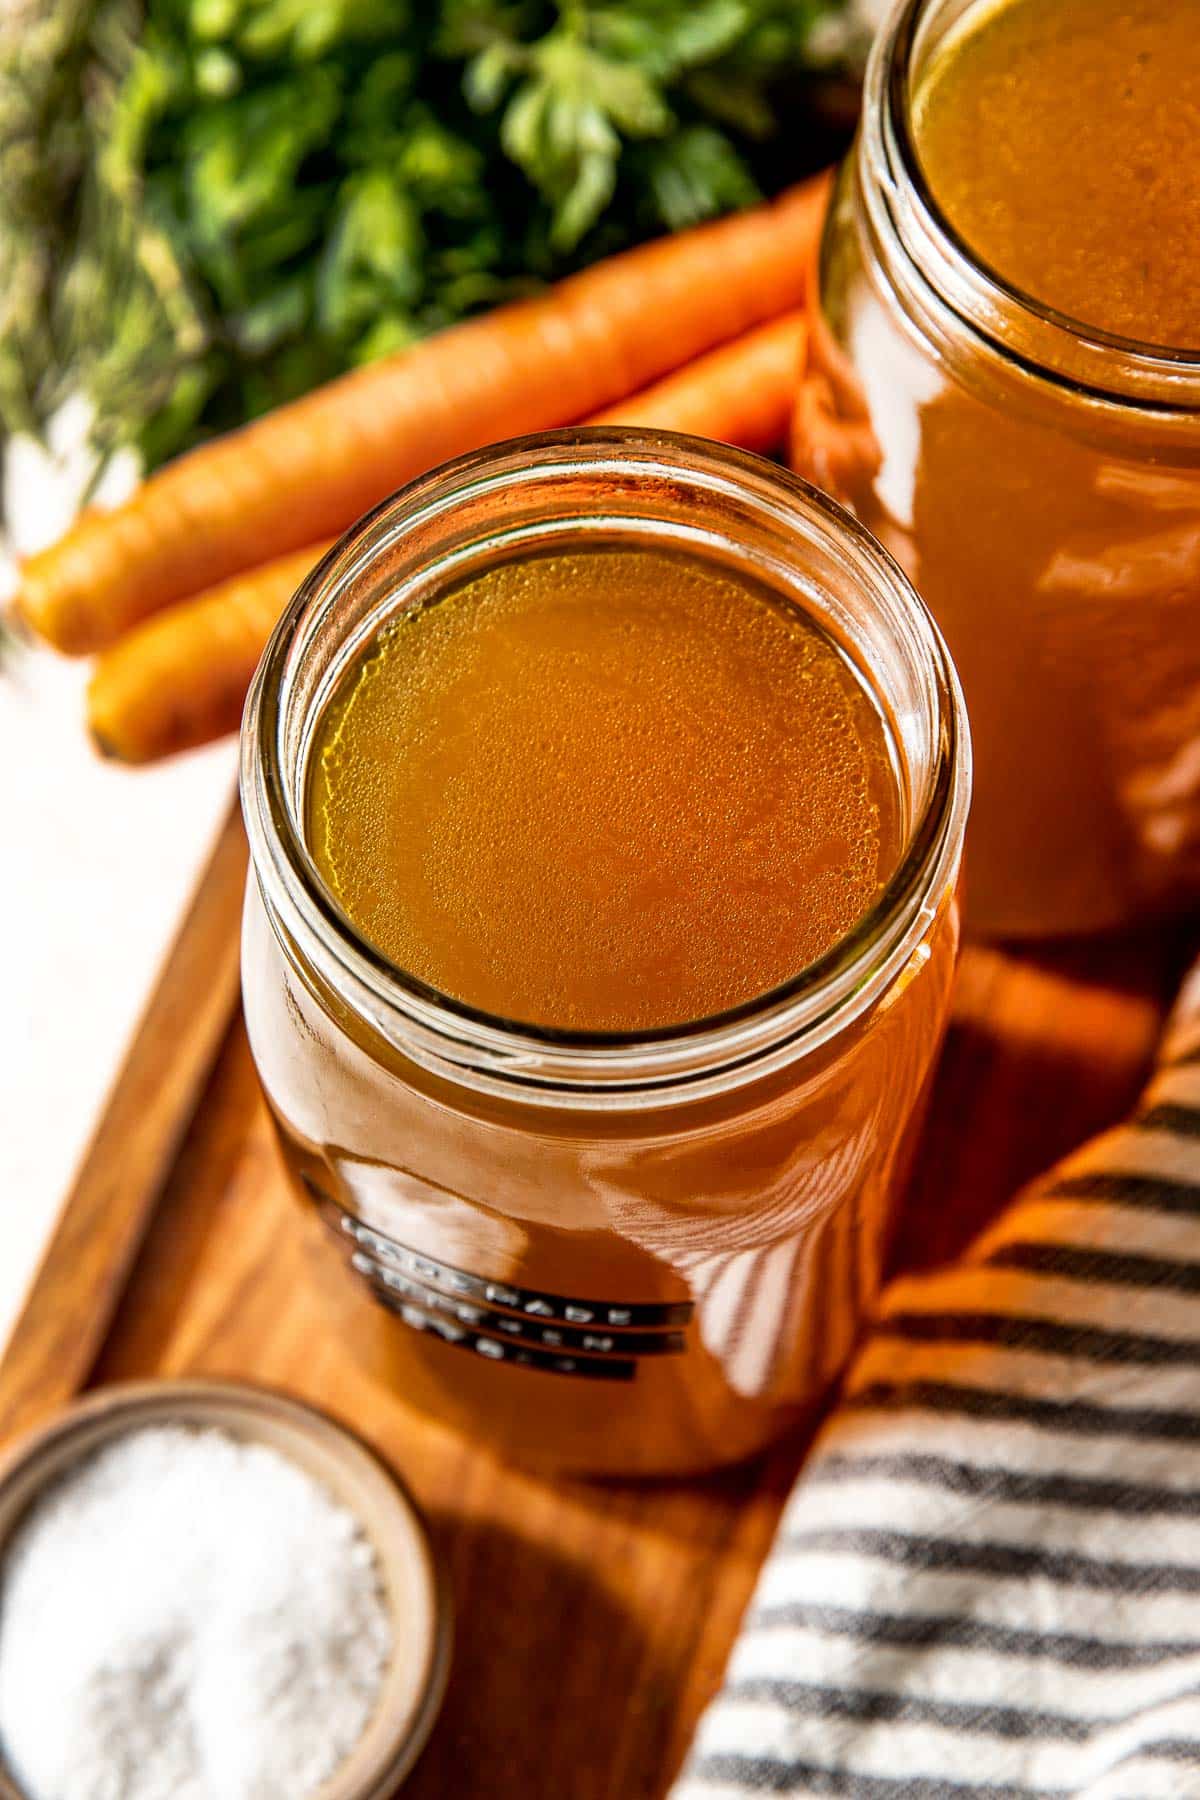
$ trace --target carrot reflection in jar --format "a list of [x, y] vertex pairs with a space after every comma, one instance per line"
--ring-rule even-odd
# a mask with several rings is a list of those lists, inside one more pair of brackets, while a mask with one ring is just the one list
[[506, 444], [452, 464], [407, 489], [352, 531], [305, 584], [282, 621], [254, 684], [243, 733], [243, 801], [254, 859], [245, 917], [243, 983], [252, 1049], [312, 1238], [312, 1266], [335, 1327], [375, 1374], [406, 1398], [514, 1454], [550, 1466], [649, 1473], [686, 1472], [749, 1456], [811, 1409], [842, 1365], [879, 1286], [896, 1197], [945, 1023], [958, 934], [956, 887], [971, 775], [958, 682], [935, 627], [896, 564], [835, 504], [762, 460], [661, 433], [579, 431]]
[[1034, 936], [1110, 929], [1192, 904], [1200, 894], [1200, 206], [1200, 39], [1193, 10], [1172, 0], [974, 0], [908, 0], [885, 27], [872, 53], [858, 143], [838, 182], [821, 251], [811, 373], [795, 417], [793, 466], [843, 499], [900, 560], [945, 632], [964, 684], [976, 750], [976, 789], [968, 851], [968, 923], [981, 933]]

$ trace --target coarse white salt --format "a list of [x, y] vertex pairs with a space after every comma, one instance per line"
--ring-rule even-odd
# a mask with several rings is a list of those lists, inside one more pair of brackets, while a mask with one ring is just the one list
[[303, 1469], [272, 1449], [208, 1429], [150, 1427], [133, 1431], [82, 1462], [35, 1503], [12, 1539], [0, 1569], [0, 1749], [10, 1773], [32, 1800], [306, 1800], [352, 1753], [371, 1718], [392, 1653], [392, 1627], [374, 1552], [357, 1519]]

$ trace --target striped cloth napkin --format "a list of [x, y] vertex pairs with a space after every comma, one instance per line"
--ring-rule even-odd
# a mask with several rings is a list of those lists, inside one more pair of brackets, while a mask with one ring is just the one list
[[671, 1800], [741, 1800], [745, 1795], [852, 1796], [859, 1800], [1147, 1800], [1200, 1794], [1200, 967], [1181, 996], [1154, 1079], [1135, 1118], [1066, 1161], [1024, 1193], [961, 1265], [895, 1284], [787, 1506], [726, 1674]]

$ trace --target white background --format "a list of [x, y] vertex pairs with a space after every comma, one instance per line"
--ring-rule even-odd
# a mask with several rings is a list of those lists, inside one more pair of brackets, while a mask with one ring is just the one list
[[177, 926], [231, 800], [234, 748], [226, 743], [152, 770], [128, 771], [105, 763], [90, 749], [83, 727], [84, 668], [46, 653], [18, 648], [0, 660], [0, 1009], [0, 1344], [4, 1339]]

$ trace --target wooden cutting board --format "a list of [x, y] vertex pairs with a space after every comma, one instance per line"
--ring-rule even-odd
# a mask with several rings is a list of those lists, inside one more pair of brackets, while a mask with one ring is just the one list
[[[753, 1466], [691, 1484], [548, 1483], [512, 1469], [371, 1386], [333, 1341], [308, 1293], [298, 1238], [235, 1002], [236, 922], [246, 850], [235, 821], [223, 837], [0, 1368], [0, 1438], [38, 1422], [80, 1390], [121, 1379], [189, 1375], [239, 1376], [284, 1387], [348, 1422], [400, 1468], [427, 1509], [456, 1590], [457, 1644], [447, 1704], [405, 1796], [423, 1800], [660, 1800], [680, 1763], [702, 1707], [718, 1681], [742, 1610], [805, 1446], [791, 1442]], [[901, 1226], [896, 1266], [912, 1269], [952, 1256], [1027, 1178], [1123, 1112], [1137, 1093], [1184, 959], [1182, 940], [1161, 932], [1145, 939], [1022, 955], [977, 948], [966, 955], [926, 1136]]]

